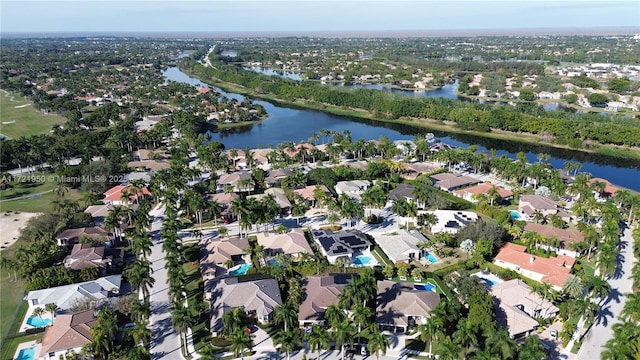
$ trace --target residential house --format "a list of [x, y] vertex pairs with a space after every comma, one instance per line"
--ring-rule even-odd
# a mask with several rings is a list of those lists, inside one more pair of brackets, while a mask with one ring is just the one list
[[410, 263], [414, 261], [419, 261], [421, 256], [421, 251], [418, 246], [421, 242], [426, 242], [429, 240], [417, 231], [413, 230], [409, 231], [401, 229], [389, 234], [385, 234], [375, 235], [375, 240], [382, 250], [394, 264], [399, 262]]
[[523, 230], [526, 232], [534, 232], [539, 234], [547, 240], [557, 239], [559, 243], [555, 245], [550, 243], [537, 244], [538, 247], [552, 251], [559, 255], [569, 256], [570, 257], [575, 258], [582, 253], [572, 249], [572, 244], [580, 243], [584, 241], [584, 235], [579, 230], [573, 229], [563, 229], [555, 227], [551, 225], [546, 225], [534, 223], [527, 223]]
[[563, 220], [569, 222], [571, 219], [570, 215], [563, 209], [559, 207], [559, 203], [547, 197], [540, 195], [524, 195], [519, 198], [518, 212], [525, 218], [533, 218], [537, 210], [545, 217], [555, 214], [559, 215]]
[[268, 148], [264, 149], [255, 149], [251, 150], [253, 155], [255, 165], [266, 170], [270, 169], [269, 158], [269, 154], [275, 150]]
[[319, 188], [326, 196], [331, 197], [332, 195], [328, 188], [324, 185], [312, 185], [301, 189], [294, 189], [293, 191], [294, 195], [299, 195], [311, 204], [311, 206], [315, 206], [317, 200], [315, 197], [315, 188]]
[[348, 197], [357, 201], [361, 201], [361, 195], [371, 186], [371, 182], [367, 180], [354, 180], [350, 181], [340, 181], [336, 183], [335, 188], [336, 194], [340, 195], [344, 193]]
[[436, 153], [440, 151], [448, 150], [452, 150], [456, 148], [455, 146], [442, 142], [438, 141], [430, 146], [430, 152], [432, 153]]
[[478, 195], [488, 195], [490, 189], [495, 186], [498, 194], [496, 203], [500, 203], [509, 200], [513, 198], [513, 192], [507, 189], [500, 186], [496, 186], [489, 182], [485, 182], [477, 185], [453, 191], [453, 194], [466, 200], [471, 202], [478, 203]]
[[597, 183], [603, 183], [604, 187], [603, 191], [594, 191], [595, 196], [596, 194], [596, 199], [600, 201], [604, 201], [609, 198], [613, 197], [617, 193], [619, 189], [611, 184], [608, 180], [600, 178], [591, 178], [588, 183], [593, 187]]
[[31, 307], [41, 305], [45, 305], [54, 302], [61, 311], [68, 311], [85, 304], [89, 303], [94, 307], [108, 300], [109, 297], [120, 295], [121, 283], [121, 275], [112, 275], [110, 276], [102, 277], [95, 280], [32, 291], [28, 293], [25, 299]]
[[210, 330], [213, 336], [217, 336], [222, 332], [223, 328], [222, 318], [225, 313], [231, 311], [236, 308], [243, 307], [247, 315], [256, 319], [258, 323], [265, 324], [271, 319], [273, 310], [278, 306], [283, 304], [278, 283], [275, 279], [266, 279], [243, 282], [239, 282], [237, 277], [230, 277], [217, 280], [209, 280], [209, 282], [215, 282], [208, 296], [211, 300], [211, 311]]
[[63, 246], [72, 245], [79, 242], [81, 238], [88, 238], [95, 242], [98, 242], [113, 245], [113, 238], [102, 226], [94, 226], [92, 227], [86, 227], [70, 229], [67, 229], [59, 233], [55, 238], [59, 246]]
[[413, 193], [414, 189], [412, 185], [400, 183], [392, 190], [391, 190], [388, 196], [388, 200], [393, 201], [398, 200], [402, 198], [409, 201], [414, 201], [415, 197]]
[[281, 212], [281, 215], [285, 215], [289, 213], [291, 206], [291, 204], [282, 188], [270, 188], [265, 190], [263, 194], [259, 194], [248, 196], [257, 200], [261, 200], [270, 195], [272, 196], [280, 208]]
[[430, 176], [432, 182], [434, 187], [439, 188], [446, 191], [453, 192], [453, 191], [461, 188], [466, 187], [480, 183], [480, 181], [474, 178], [467, 176], [457, 174], [447, 173], [442, 173]]
[[340, 231], [335, 233], [330, 230], [316, 229], [312, 231], [314, 239], [319, 246], [320, 251], [326, 256], [329, 263], [334, 264], [338, 258], [343, 258], [350, 261], [354, 257], [364, 253], [368, 253], [371, 243], [364, 234], [358, 231]]
[[46, 328], [42, 339], [40, 351], [37, 359], [56, 360], [63, 358], [68, 358], [70, 353], [80, 354], [82, 347], [92, 343], [92, 338], [91, 329], [95, 327], [98, 322], [93, 309], [83, 311], [74, 313], [58, 315], [52, 326]]
[[446, 210], [436, 210], [434, 211], [428, 211], [425, 213], [430, 213], [434, 215], [436, 222], [431, 226], [430, 231], [434, 234], [442, 232], [455, 234], [461, 228], [472, 222], [478, 221], [478, 216], [476, 213], [468, 211]]
[[306, 238], [302, 228], [292, 228], [289, 232], [282, 234], [262, 232], [256, 234], [258, 244], [262, 245], [265, 249], [265, 256], [274, 256], [279, 253], [282, 253], [291, 257], [294, 261], [299, 260], [302, 253], [306, 253], [311, 256], [314, 254]]
[[403, 169], [400, 174], [400, 177], [404, 179], [412, 180], [416, 179], [419, 175], [432, 173], [436, 171], [438, 168], [428, 164], [420, 162], [413, 163], [402, 163]]
[[71, 254], [66, 257], [63, 262], [66, 267], [72, 270], [81, 270], [87, 268], [97, 268], [102, 275], [103, 275], [120, 261], [122, 261], [124, 256], [124, 248], [105, 248], [105, 246], [94, 246], [91, 244], [74, 244]]
[[118, 185], [111, 188], [104, 193], [104, 199], [102, 200], [105, 204], [118, 205], [130, 205], [139, 202], [139, 198], [151, 198], [152, 196], [149, 190], [145, 186], [136, 191], [134, 189], [131, 185]]
[[230, 189], [234, 192], [250, 192], [254, 190], [254, 182], [251, 175], [251, 172], [247, 171], [243, 171], [241, 172], [235, 172], [221, 175], [216, 183], [216, 191], [219, 193], [223, 192], [227, 192], [226, 189]]
[[240, 263], [251, 263], [250, 255], [247, 250], [250, 249], [248, 238], [203, 238], [199, 243], [201, 251], [201, 260], [200, 260], [202, 276], [206, 279], [211, 279], [221, 274], [222, 269], [231, 269], [230, 262], [233, 262], [234, 266]]
[[411, 284], [385, 280], [383, 281], [378, 281], [378, 289], [376, 315], [376, 323], [379, 328], [386, 330], [405, 332], [414, 327], [425, 323], [430, 316], [430, 312], [440, 304], [440, 297], [435, 291], [418, 290]]
[[539, 295], [520, 279], [515, 279], [490, 286], [490, 293], [494, 298], [494, 302], [496, 309], [496, 316], [498, 325], [508, 330], [510, 337], [515, 339], [528, 336], [536, 330], [539, 324], [536, 318], [551, 319], [557, 315], [559, 310], [551, 301], [547, 300]]
[[240, 196], [235, 193], [217, 193], [215, 194], [208, 194], [205, 196], [205, 200], [210, 202], [215, 201], [219, 206], [221, 210], [221, 215], [225, 223], [229, 223], [235, 221], [235, 215], [230, 211], [231, 203]]
[[283, 179], [291, 175], [294, 172], [289, 168], [280, 168], [276, 169], [273, 169], [268, 172], [268, 175], [265, 179], [265, 185], [268, 187], [272, 187], [277, 185], [280, 184]]
[[539, 282], [549, 283], [557, 290], [561, 290], [565, 282], [574, 275], [569, 274], [572, 267], [575, 262], [574, 258], [562, 255], [555, 257], [547, 258], [541, 257], [526, 253], [526, 246], [518, 245], [511, 243], [506, 243], [500, 250], [496, 256], [494, 262], [497, 266], [515, 271], [520, 274], [526, 277]]
[[98, 225], [99, 226], [104, 224], [109, 213], [115, 206], [111, 204], [104, 204], [102, 205], [92, 205], [87, 207], [83, 212], [90, 214], [93, 220], [94, 225]]
[[324, 325], [324, 314], [328, 306], [338, 304], [338, 297], [346, 283], [336, 283], [334, 276], [309, 276], [303, 280], [303, 286], [305, 297], [299, 308], [298, 315], [299, 325], [304, 326], [312, 324]]

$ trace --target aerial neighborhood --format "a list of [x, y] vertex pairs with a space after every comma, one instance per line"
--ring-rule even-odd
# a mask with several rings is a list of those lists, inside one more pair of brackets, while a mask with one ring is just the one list
[[[598, 93], [607, 101], [596, 105], [614, 112], [638, 111], [639, 96], [630, 90], [640, 70], [637, 65], [555, 63], [549, 71], [568, 82], [548, 81], [535, 64], [513, 63], [513, 73], [470, 70], [460, 77], [436, 67], [401, 71], [395, 57], [373, 64], [371, 44], [357, 42], [329, 68], [317, 62], [318, 52], [277, 39], [272, 46], [282, 46], [280, 57], [266, 50], [259, 56], [243, 41], [122, 40], [132, 57], [121, 56], [113, 42], [103, 40], [55, 43], [63, 50], [47, 55], [62, 71], [33, 59], [21, 68], [23, 42], [8, 43], [7, 65], [0, 66], [12, 94], [24, 94], [41, 117], [45, 111], [63, 114], [70, 120], [56, 124], [52, 132], [2, 140], [2, 229], [16, 229], [1, 247], [3, 312], [10, 307], [2, 348], [3, 358], [18, 359], [147, 359], [280, 358], [313, 359], [380, 356], [450, 359], [584, 359], [596, 350], [606, 359], [630, 359], [639, 354], [640, 289], [640, 198], [635, 190], [612, 184], [601, 171], [594, 177], [581, 161], [551, 157], [547, 152], [494, 150], [417, 128], [401, 137], [356, 138], [348, 128], [317, 129], [308, 139], [280, 138], [261, 133], [274, 106], [265, 97], [303, 107], [306, 88], [318, 87], [323, 96], [363, 96], [361, 90], [341, 92], [340, 87], [390, 82], [396, 91], [433, 90], [454, 82], [463, 96], [516, 102], [487, 110], [518, 122], [514, 109], [541, 100], [583, 107], [593, 107]], [[441, 125], [482, 135], [484, 126], [497, 130], [479, 114], [485, 109], [476, 102], [450, 109], [444, 100], [425, 105], [424, 112], [447, 109], [449, 119]], [[539, 135], [562, 147], [583, 136], [580, 144], [608, 143], [606, 136], [587, 135], [583, 127], [561, 136], [563, 120], [538, 106], [525, 116], [539, 112], [557, 132]], [[266, 68], [305, 76], [312, 84], [297, 87], [296, 80], [274, 76], [271, 85], [258, 70]], [[412, 106], [396, 94], [387, 98], [407, 106], [380, 111], [350, 104], [349, 111], [370, 110], [389, 119]], [[248, 145], [233, 143], [245, 128], [266, 137]], [[189, 83], [167, 79], [173, 70], [211, 83]], [[245, 49], [246, 56], [233, 65], [230, 49]], [[478, 57], [491, 55], [495, 40], [489, 39]], [[377, 88], [370, 95], [387, 101], [386, 92]], [[590, 350], [604, 328], [608, 331], [595, 350]], [[530, 100], [525, 95], [538, 87], [559, 91], [537, 91]], [[8, 285], [16, 288], [14, 299], [7, 297]], [[454, 50], [446, 62], [460, 63]], [[612, 76], [626, 81], [611, 87]], [[639, 146], [621, 140], [625, 149]], [[333, 107], [327, 99], [320, 108]], [[101, 47], [114, 52], [111, 59]]]

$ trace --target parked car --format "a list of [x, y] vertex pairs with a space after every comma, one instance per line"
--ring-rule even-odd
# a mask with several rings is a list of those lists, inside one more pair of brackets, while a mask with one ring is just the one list
[[550, 334], [551, 338], [556, 339], [558, 338], [558, 331], [555, 329], [550, 329]]

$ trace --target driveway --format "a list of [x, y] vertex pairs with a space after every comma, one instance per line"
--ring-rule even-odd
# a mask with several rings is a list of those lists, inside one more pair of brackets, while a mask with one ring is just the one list
[[620, 253], [618, 267], [615, 273], [609, 281], [611, 288], [611, 293], [600, 306], [596, 316], [596, 322], [585, 336], [577, 358], [584, 360], [599, 359], [602, 348], [607, 341], [613, 337], [612, 325], [618, 322], [617, 318], [625, 304], [626, 300], [624, 294], [632, 292], [632, 282], [629, 278], [634, 261], [632, 243], [633, 245], [632, 233], [632, 229], [626, 228], [620, 241], [622, 249]]
[[163, 221], [165, 208], [163, 204], [161, 207], [151, 210], [150, 215], [154, 218], [151, 229], [153, 245], [151, 255], [149, 259], [152, 263], [153, 272], [152, 277], [156, 280], [150, 291], [150, 302], [151, 308], [150, 327], [152, 331], [151, 350], [151, 359], [184, 359], [181, 349], [180, 338], [172, 326], [171, 315], [172, 305], [169, 300], [168, 293], [168, 280], [167, 271], [165, 267], [165, 256], [160, 238], [160, 231]]

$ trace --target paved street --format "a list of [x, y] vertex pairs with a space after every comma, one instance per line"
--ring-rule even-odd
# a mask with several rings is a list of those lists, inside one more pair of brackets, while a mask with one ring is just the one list
[[621, 240], [622, 246], [622, 250], [620, 254], [619, 265], [615, 275], [609, 281], [612, 289], [610, 294], [601, 306], [597, 314], [596, 322], [585, 338], [578, 354], [577, 358], [584, 360], [599, 359], [602, 347], [613, 336], [612, 325], [617, 322], [617, 317], [620, 313], [626, 301], [624, 294], [632, 291], [632, 282], [629, 278], [633, 262], [633, 251], [632, 246], [633, 242], [631, 229], [626, 229]]
[[152, 252], [150, 258], [152, 265], [153, 272], [152, 277], [156, 280], [150, 291], [151, 314], [150, 321], [152, 333], [151, 348], [151, 359], [182, 359], [184, 358], [180, 349], [180, 338], [173, 328], [171, 320], [171, 306], [168, 295], [168, 282], [167, 271], [165, 267], [165, 255], [162, 249], [162, 243], [160, 240], [160, 231], [164, 217], [165, 208], [164, 205], [151, 211], [150, 214], [154, 218], [151, 230], [153, 242]]

